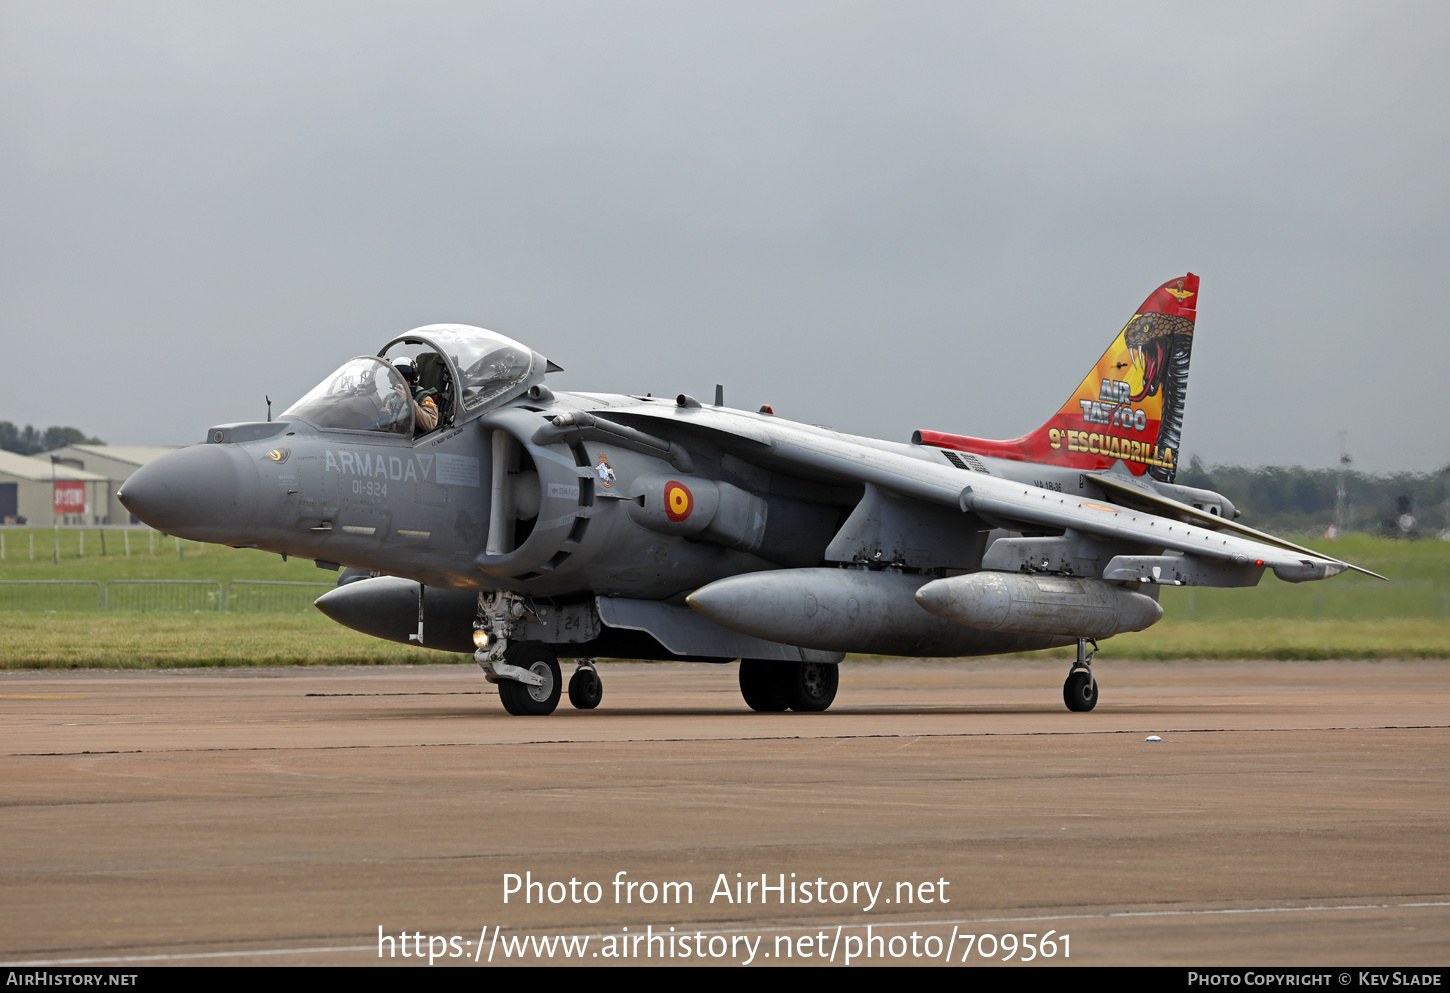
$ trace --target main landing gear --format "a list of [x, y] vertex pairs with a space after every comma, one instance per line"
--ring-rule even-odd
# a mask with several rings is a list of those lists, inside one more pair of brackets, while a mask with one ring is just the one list
[[[1092, 639], [1078, 639], [1077, 648], [1077, 657], [1064, 684], [1064, 701], [1068, 709], [1075, 712], [1088, 712], [1094, 708], [1098, 699], [1098, 687], [1091, 668], [1091, 662], [1098, 649], [1096, 641]], [[1086, 651], [1089, 641], [1092, 645], [1092, 652]]]
[[779, 662], [742, 659], [739, 672], [739, 682], [742, 695], [747, 705], [756, 712], [782, 712], [788, 709], [800, 712], [821, 712], [829, 708], [837, 692], [839, 681], [839, 672], [837, 664], [813, 662]]

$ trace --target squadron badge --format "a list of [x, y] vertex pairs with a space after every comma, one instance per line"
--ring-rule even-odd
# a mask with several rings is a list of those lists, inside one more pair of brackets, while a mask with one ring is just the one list
[[602, 485], [607, 488], [613, 486], [616, 480], [615, 472], [603, 453], [600, 453], [596, 471], [599, 479]]

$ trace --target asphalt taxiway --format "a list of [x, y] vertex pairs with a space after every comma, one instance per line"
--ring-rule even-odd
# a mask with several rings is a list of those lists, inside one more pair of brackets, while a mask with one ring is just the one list
[[[1070, 936], [1051, 961], [1073, 964], [1444, 965], [1450, 957], [1450, 696], [1443, 662], [1112, 662], [1105, 650], [1096, 667], [1104, 689], [1094, 713], [1070, 714], [1060, 702], [1065, 662], [847, 662], [836, 704], [827, 714], [753, 714], [740, 702], [735, 666], [604, 664], [601, 709], [510, 718], [474, 665], [385, 668], [0, 672], [0, 963], [375, 964], [382, 933], [454, 938], [465, 954], [438, 961], [483, 967], [482, 942], [500, 965], [499, 942], [533, 935], [620, 936], [638, 933], [759, 938], [757, 964], [784, 939], [800, 961], [820, 962], [852, 935], [903, 938], [866, 965], [941, 961], [893, 951], [915, 932], [919, 953], [969, 934]], [[723, 900], [717, 887], [761, 878], [816, 887], [813, 900]], [[669, 903], [614, 888], [614, 881], [691, 884]], [[503, 893], [508, 876], [562, 884], [528, 904]], [[874, 906], [836, 898], [835, 883], [880, 885]], [[576, 890], [599, 882], [595, 903]]]

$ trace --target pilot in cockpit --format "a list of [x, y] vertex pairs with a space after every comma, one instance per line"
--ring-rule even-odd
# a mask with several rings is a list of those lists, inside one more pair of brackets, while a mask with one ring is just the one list
[[435, 429], [439, 419], [439, 408], [435, 399], [436, 389], [418, 389], [418, 374], [411, 357], [400, 356], [392, 360], [392, 364], [407, 383], [406, 387], [402, 384], [396, 384], [394, 389], [399, 397], [406, 400], [411, 399], [414, 416], [414, 436], [424, 434]]

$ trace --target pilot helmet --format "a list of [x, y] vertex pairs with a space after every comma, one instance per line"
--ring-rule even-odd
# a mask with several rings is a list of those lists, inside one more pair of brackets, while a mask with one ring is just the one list
[[417, 373], [412, 358], [405, 356], [400, 356], [393, 359], [392, 363], [394, 367], [404, 379], [410, 384], [414, 383], [417, 378]]

